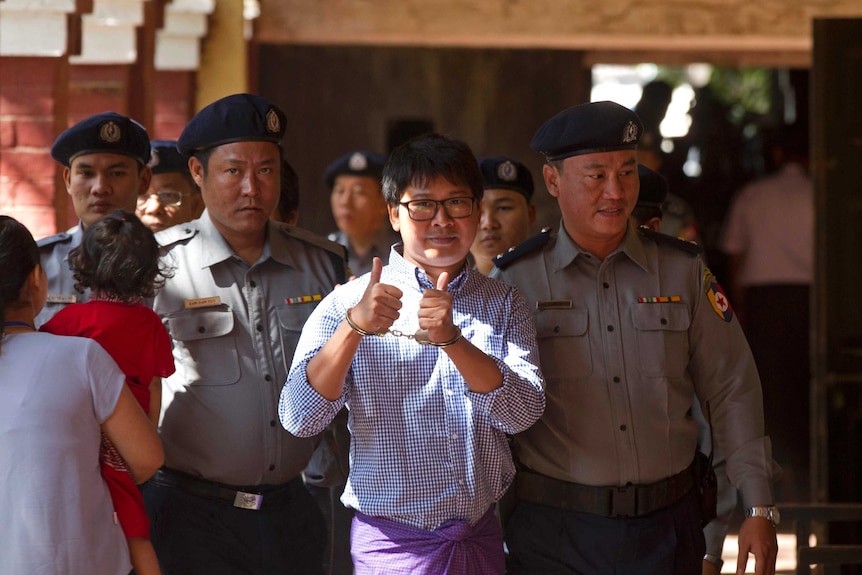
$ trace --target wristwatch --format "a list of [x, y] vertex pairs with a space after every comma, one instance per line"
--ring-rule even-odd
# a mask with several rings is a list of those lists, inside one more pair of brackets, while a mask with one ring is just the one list
[[762, 517], [766, 518], [772, 522], [773, 526], [777, 526], [780, 522], [780, 514], [778, 509], [774, 506], [770, 505], [771, 506], [756, 506], [748, 507], [745, 511], [745, 517]]

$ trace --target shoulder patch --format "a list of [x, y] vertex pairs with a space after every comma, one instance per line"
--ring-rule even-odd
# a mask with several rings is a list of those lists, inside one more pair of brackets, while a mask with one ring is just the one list
[[69, 242], [72, 238], [72, 234], [66, 232], [62, 232], [57, 234], [40, 239], [36, 242], [38, 247], [42, 248], [54, 245], [55, 244]]
[[656, 243], [672, 246], [694, 255], [698, 255], [702, 253], [703, 249], [699, 244], [662, 233], [653, 231], [645, 227], [639, 227], [638, 230], [641, 235], [652, 240]]
[[179, 224], [158, 232], [154, 235], [158, 244], [163, 248], [167, 248], [177, 243], [188, 240], [195, 236], [199, 231], [194, 222], [187, 222]]
[[495, 257], [493, 261], [496, 267], [500, 269], [504, 269], [519, 258], [546, 245], [551, 238], [552, 228], [546, 227], [538, 234], [511, 248], [505, 252]]
[[283, 224], [279, 228], [287, 235], [334, 253], [346, 261], [347, 257], [346, 247], [336, 242], [308, 230], [294, 226]]

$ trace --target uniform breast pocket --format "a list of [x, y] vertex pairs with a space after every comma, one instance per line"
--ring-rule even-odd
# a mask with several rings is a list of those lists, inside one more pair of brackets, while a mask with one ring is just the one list
[[690, 325], [690, 311], [684, 304], [667, 303], [654, 303], [652, 304], [635, 304], [632, 308], [632, 319], [636, 329], [637, 351], [641, 373], [647, 377], [682, 377], [686, 369], [689, 349], [687, 333]]
[[235, 338], [233, 334], [234, 320], [232, 311], [226, 306], [214, 308], [185, 310], [165, 317], [165, 325], [175, 342], [175, 357], [178, 371], [188, 384], [195, 385], [228, 385], [236, 383], [240, 376], [240, 367]]
[[562, 310], [542, 310], [534, 313], [542, 372], [547, 379], [578, 379], [588, 377], [593, 371], [591, 355], [591, 347], [588, 335], [589, 318], [587, 310], [572, 309]]
[[277, 307], [276, 310], [281, 347], [284, 358], [285, 370], [289, 371], [297, 344], [303, 327], [308, 318], [316, 306], [310, 303], [301, 304], [285, 305]]

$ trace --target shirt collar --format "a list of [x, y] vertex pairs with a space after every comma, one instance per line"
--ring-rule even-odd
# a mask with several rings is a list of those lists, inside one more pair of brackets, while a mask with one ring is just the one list
[[[221, 234], [215, 227], [206, 209], [198, 220], [198, 228], [201, 239], [199, 243], [201, 251], [200, 261], [202, 268], [210, 267], [229, 259], [237, 256]], [[268, 222], [267, 239], [260, 257], [258, 261], [263, 261], [270, 257], [270, 246], [269, 237], [274, 236], [271, 232], [272, 222]]]
[[[418, 290], [436, 289], [425, 271], [407, 260], [403, 256], [403, 242], [398, 242], [391, 246], [389, 261], [388, 264], [396, 274], [406, 277], [413, 277], [416, 281], [416, 286]], [[457, 293], [467, 284], [472, 275], [479, 272], [472, 272], [466, 260], [463, 267], [456, 277], [451, 279], [447, 291], [450, 293]]]
[[[563, 223], [561, 222], [557, 235], [555, 248], [552, 252], [551, 266], [554, 271], [558, 271], [568, 266], [579, 256], [583, 257], [587, 256], [592, 257], [589, 253], [578, 246], [571, 238], [566, 231]], [[630, 224], [622, 242], [607, 258], [613, 258], [622, 253], [643, 269], [648, 272], [648, 260], [639, 234]]]

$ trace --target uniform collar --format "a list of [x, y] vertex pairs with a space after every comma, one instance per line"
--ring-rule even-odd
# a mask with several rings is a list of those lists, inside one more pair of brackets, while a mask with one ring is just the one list
[[[554, 271], [558, 271], [572, 264], [577, 257], [594, 257], [588, 252], [579, 247], [571, 238], [566, 231], [564, 225], [561, 221], [556, 240], [556, 244], [551, 257], [551, 267]], [[630, 224], [621, 243], [606, 259], [617, 257], [620, 253], [624, 254], [635, 263], [648, 272], [648, 263], [641, 237]]]
[[[202, 268], [210, 267], [226, 260], [237, 256], [221, 234], [215, 227], [206, 209], [197, 221], [201, 240], [199, 243], [201, 251], [200, 261]], [[267, 238], [261, 255], [259, 261], [267, 259], [270, 255], [270, 247], [269, 237], [272, 237], [271, 231], [268, 227], [267, 234]], [[267, 226], [271, 226], [273, 222], [268, 222]]]

